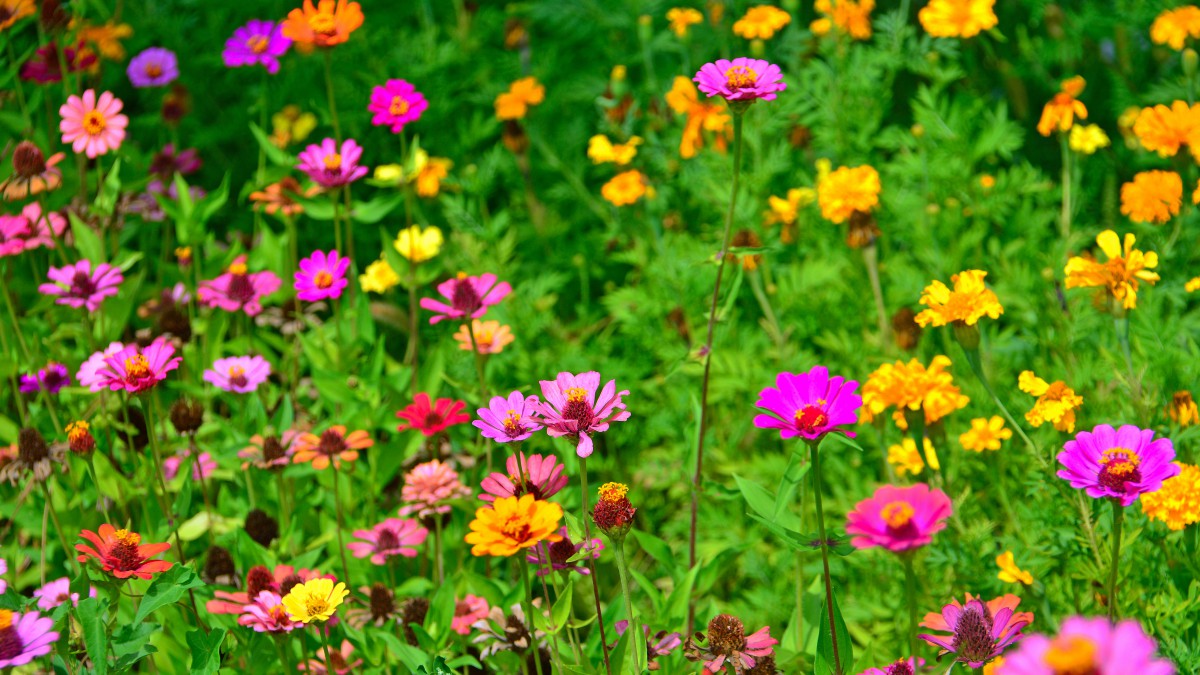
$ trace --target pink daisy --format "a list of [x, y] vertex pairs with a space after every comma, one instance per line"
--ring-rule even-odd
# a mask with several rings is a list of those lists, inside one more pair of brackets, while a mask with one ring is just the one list
[[437, 286], [438, 292], [451, 303], [449, 305], [431, 298], [421, 298], [420, 306], [436, 314], [429, 320], [432, 325], [445, 319], [478, 318], [484, 316], [488, 307], [497, 304], [512, 292], [508, 282], [497, 282], [497, 275], [488, 273], [475, 277], [460, 272], [456, 277], [447, 280]]
[[340, 151], [334, 138], [325, 138], [320, 145], [311, 144], [298, 156], [300, 163], [296, 166], [308, 175], [313, 181], [326, 188], [338, 187], [355, 181], [366, 175], [368, 168], [357, 164], [362, 154], [362, 149], [352, 138], [342, 142]]
[[36, 202], [31, 202], [22, 209], [19, 215], [0, 214], [0, 257], [10, 256], [41, 247], [55, 248], [55, 237], [61, 237], [67, 229], [67, 221], [62, 215], [53, 211], [43, 218], [40, 205]]
[[255, 391], [259, 385], [266, 381], [271, 372], [271, 364], [260, 355], [253, 356], [240, 356], [223, 358], [215, 361], [212, 368], [203, 372], [203, 380], [223, 390], [238, 393], [246, 393]]
[[468, 594], [456, 602], [455, 615], [452, 621], [452, 630], [461, 635], [467, 635], [471, 632], [472, 624], [487, 618], [490, 608], [486, 599], [475, 595]]
[[338, 299], [348, 284], [346, 274], [351, 262], [349, 258], [341, 257], [336, 250], [331, 250], [328, 255], [321, 250], [317, 250], [309, 257], [299, 261], [299, 270], [294, 273], [294, 287], [300, 300], [315, 301], [329, 298]]
[[447, 501], [471, 496], [471, 490], [462, 483], [457, 473], [450, 465], [435, 459], [416, 466], [405, 476], [400, 498], [406, 503], [399, 511], [399, 515], [406, 516], [415, 514], [420, 517], [449, 512], [451, 508]]
[[226, 272], [214, 279], [200, 282], [198, 297], [201, 304], [210, 307], [216, 307], [229, 312], [243, 311], [249, 316], [255, 316], [263, 310], [261, 301], [264, 297], [276, 291], [281, 285], [281, 280], [273, 272], [265, 271], [252, 273], [248, 271], [245, 255], [236, 257]]
[[279, 594], [271, 590], [261, 590], [252, 602], [243, 606], [238, 621], [239, 625], [252, 627], [255, 632], [280, 633], [289, 632], [305, 625], [301, 622], [293, 621], [282, 604], [282, 599]]
[[629, 393], [628, 389], [617, 392], [615, 380], [608, 381], [597, 397], [601, 374], [591, 371], [576, 375], [566, 372], [560, 372], [555, 381], [540, 381], [545, 403], [538, 402], [535, 407], [549, 435], [553, 437], [565, 437], [575, 445], [578, 457], [587, 458], [593, 451], [592, 434], [607, 431], [611, 422], [620, 422], [628, 419], [630, 415], [621, 398]]
[[1114, 625], [1104, 618], [1088, 618], [1077, 616], [1064, 620], [1057, 636], [1031, 635], [1022, 640], [1018, 648], [1007, 656], [997, 671], [998, 675], [1058, 675], [1062, 673], [1085, 673], [1089, 675], [1174, 675], [1176, 669], [1169, 660], [1157, 658], [1157, 644], [1134, 620], [1123, 621]]
[[776, 93], [786, 89], [786, 84], [782, 82], [782, 75], [779, 67], [764, 60], [740, 57], [731, 61], [722, 59], [703, 65], [693, 79], [697, 84], [699, 89], [710, 97], [719, 95], [729, 101], [747, 101], [752, 103], [758, 99], [771, 100], [776, 99]]
[[105, 263], [97, 264], [93, 270], [91, 262], [85, 259], [61, 268], [50, 267], [47, 277], [54, 283], [41, 284], [38, 289], [41, 294], [57, 296], [56, 303], [77, 308], [86, 307], [90, 313], [98, 310], [104, 298], [117, 295], [118, 288], [124, 278], [119, 269]]
[[40, 616], [38, 612], [16, 613], [6, 609], [0, 609], [0, 643], [4, 648], [0, 653], [0, 670], [27, 664], [35, 658], [49, 654], [60, 637], [59, 633], [52, 630], [55, 621], [51, 618]]
[[859, 502], [847, 517], [846, 533], [856, 535], [850, 543], [855, 547], [861, 549], [879, 546], [895, 552], [901, 552], [929, 544], [932, 540], [932, 535], [946, 527], [946, 521], [952, 513], [952, 503], [946, 493], [923, 484], [917, 484], [909, 487], [884, 486], [879, 488], [872, 497]]
[[492, 398], [489, 403], [489, 407], [477, 409], [478, 419], [471, 423], [480, 429], [484, 437], [503, 443], [523, 441], [542, 428], [538, 420], [532, 416], [536, 411], [539, 401], [536, 396], [525, 397], [520, 391], [514, 391], [506, 398], [498, 396]]
[[415, 547], [423, 544], [429, 532], [414, 519], [388, 518], [369, 530], [356, 530], [353, 534], [359, 541], [350, 542], [346, 546], [356, 558], [370, 557], [370, 561], [376, 565], [385, 565], [387, 558], [395, 556], [414, 557], [418, 554]]
[[[497, 498], [511, 497], [532, 494], [539, 500], [546, 500], [558, 493], [567, 485], [569, 478], [563, 474], [564, 466], [553, 456], [532, 455], [526, 456], [520, 452], [520, 459], [516, 456], [508, 456], [506, 464], [507, 474], [494, 472], [482, 480], [480, 499], [487, 502], [492, 502]], [[525, 471], [520, 471], [523, 464]]]
[[783, 372], [777, 375], [776, 388], [769, 387], [762, 390], [755, 406], [769, 413], [757, 415], [754, 420], [755, 427], [780, 430], [782, 439], [788, 439], [798, 435], [807, 440], [816, 440], [835, 430], [853, 438], [855, 433], [845, 428], [857, 423], [862, 400], [855, 392], [859, 383], [839, 376], [830, 378], [825, 366], [815, 366], [808, 372], [797, 374]]
[[391, 126], [392, 133], [400, 133], [406, 124], [417, 120], [428, 107], [426, 99], [413, 85], [402, 79], [387, 80], [385, 85], [373, 87], [368, 111], [374, 113], [372, 124], [379, 126]]
[[80, 385], [86, 387], [93, 392], [99, 392], [106, 387], [104, 376], [100, 375], [100, 371], [106, 367], [105, 360], [126, 348], [122, 342], [112, 342], [105, 350], [93, 353], [81, 366], [76, 375], [76, 379]]
[[62, 142], [71, 144], [75, 153], [84, 152], [88, 158], [94, 158], [119, 148], [125, 136], [125, 130], [128, 124], [128, 118], [120, 113], [124, 103], [110, 92], [105, 91], [97, 98], [94, 88], [84, 91], [82, 98], [71, 94], [65, 104], [60, 107]]
[[[69, 601], [73, 606], [77, 606], [80, 598], [78, 593], [70, 592], [70, 579], [66, 576], [47, 583], [33, 592], [33, 597], [38, 598], [37, 606], [42, 610], [49, 611]], [[89, 585], [89, 597], [97, 597], [97, 590]]]
[[1166, 438], [1155, 439], [1155, 430], [1125, 425], [1116, 430], [1110, 425], [1099, 425], [1090, 432], [1082, 431], [1073, 440], [1066, 442], [1057, 459], [1064, 468], [1058, 471], [1057, 476], [1068, 481], [1073, 488], [1084, 489], [1089, 496], [1095, 498], [1112, 498], [1120, 501], [1122, 506], [1129, 506], [1142, 494], [1160, 490], [1163, 481], [1179, 474], [1181, 470], [1178, 464], [1174, 463], [1175, 453], [1172, 441]]
[[136, 344], [127, 346], [114, 354], [104, 359], [104, 364], [97, 372], [101, 385], [113, 391], [122, 390], [134, 394], [150, 389], [166, 378], [167, 373], [178, 368], [182, 357], [172, 357], [176, 349], [163, 338], [159, 338], [143, 350]]

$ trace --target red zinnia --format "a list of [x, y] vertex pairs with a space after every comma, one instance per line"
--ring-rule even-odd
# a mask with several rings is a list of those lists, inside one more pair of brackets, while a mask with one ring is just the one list
[[436, 404], [431, 406], [431, 400], [427, 393], [422, 392], [415, 395], [413, 403], [396, 413], [397, 417], [406, 421], [397, 426], [398, 431], [416, 429], [427, 436], [432, 436], [451, 426], [470, 422], [470, 416], [462, 411], [465, 407], [465, 402], [446, 398], [437, 399]]
[[170, 543], [163, 543], [140, 545], [141, 537], [138, 533], [123, 529], [118, 530], [107, 524], [101, 524], [98, 534], [89, 530], [83, 530], [80, 536], [94, 544], [96, 548], [83, 544], [76, 544], [75, 548], [83, 554], [77, 557], [79, 562], [84, 563], [91, 557], [102, 563], [102, 569], [119, 579], [125, 579], [134, 576], [148, 581], [154, 574], [168, 570], [172, 566], [171, 562], [151, 559], [170, 548]]

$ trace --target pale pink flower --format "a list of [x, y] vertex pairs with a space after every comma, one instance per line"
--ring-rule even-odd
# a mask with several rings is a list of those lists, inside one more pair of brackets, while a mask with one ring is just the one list
[[[492, 502], [497, 498], [520, 496], [527, 494], [533, 494], [537, 500], [546, 500], [556, 494], [566, 486], [569, 479], [563, 474], [564, 466], [553, 456], [531, 455], [527, 457], [521, 452], [519, 460], [517, 456], [508, 456], [506, 464], [507, 474], [495, 472], [484, 478], [481, 483], [482, 493], [478, 496], [482, 501]], [[521, 471], [522, 464], [525, 470]]]
[[125, 130], [128, 124], [128, 118], [120, 112], [124, 104], [110, 92], [104, 91], [98, 98], [94, 89], [87, 89], [81, 97], [73, 95], [69, 96], [67, 102], [60, 107], [62, 142], [71, 144], [74, 153], [84, 152], [89, 159], [119, 148], [125, 137]]
[[370, 557], [370, 561], [376, 565], [385, 565], [387, 558], [394, 556], [414, 557], [418, 554], [415, 547], [423, 544], [428, 535], [428, 530], [412, 519], [389, 518], [369, 530], [357, 530], [352, 534], [361, 541], [352, 541], [346, 545], [356, 558]]
[[463, 484], [457, 472], [448, 464], [436, 459], [415, 466], [405, 477], [405, 482], [401, 492], [401, 498], [405, 503], [398, 513], [403, 517], [415, 514], [420, 517], [449, 512], [451, 507], [446, 502], [453, 499], [470, 497], [472, 491]]
[[461, 635], [468, 635], [474, 623], [487, 618], [490, 608], [486, 599], [475, 595], [468, 594], [456, 602], [455, 615], [452, 621], [452, 630]]

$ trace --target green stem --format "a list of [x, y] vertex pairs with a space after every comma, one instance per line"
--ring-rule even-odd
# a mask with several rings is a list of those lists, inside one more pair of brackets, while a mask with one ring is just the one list
[[480, 385], [480, 401], [486, 403], [488, 397], [488, 393], [484, 363], [484, 355], [480, 353], [477, 340], [475, 334], [475, 320], [468, 317], [468, 321], [467, 325], [473, 353], [475, 360], [476, 370]]
[[434, 533], [435, 539], [434, 543], [435, 555], [435, 578], [436, 582], [439, 586], [444, 583], [444, 569], [443, 556], [442, 533], [442, 521], [441, 514], [435, 513], [433, 517], [434, 523]]
[[[599, 631], [601, 648], [604, 660], [606, 675], [612, 675], [612, 671], [608, 651], [608, 644], [606, 638], [594, 557], [588, 554], [585, 559], [590, 571], [590, 577], [597, 616], [597, 624]], [[592, 540], [590, 532], [590, 524], [591, 520], [588, 508], [588, 481], [586, 467], [586, 458], [580, 457], [581, 504], [582, 508], [581, 518], [584, 528], [584, 547], [590, 547]]]
[[329, 638], [329, 626], [327, 622], [318, 627], [318, 631], [322, 636], [325, 652], [326, 673], [334, 673], [339, 672], [334, 667], [332, 661], [332, 651]]
[[810, 443], [812, 451], [815, 506], [823, 568], [823, 576], [826, 594], [826, 605], [830, 629], [830, 635], [834, 666], [834, 675], [843, 675], [837, 638], [837, 629], [835, 621], [833, 605], [833, 594], [828, 557], [828, 543], [824, 523], [822, 500], [822, 483], [819, 447], [819, 441]]
[[408, 263], [409, 269], [409, 281], [408, 285], [410, 324], [408, 360], [412, 367], [411, 378], [411, 393], [415, 395], [418, 390], [419, 346], [419, 328], [418, 305], [416, 286], [416, 279], [417, 263], [409, 259]]
[[527, 626], [531, 637], [530, 642], [530, 650], [533, 656], [536, 671], [538, 675], [542, 675], [540, 649], [535, 638], [534, 607], [532, 601], [532, 595], [531, 586], [528, 579], [528, 571], [525, 566], [518, 564], [519, 575], [521, 579], [524, 591], [523, 602], [525, 610]]
[[0, 293], [3, 297], [13, 330], [25, 361], [29, 364], [33, 362], [27, 345], [25, 341], [17, 318], [12, 300], [10, 296], [7, 281], [7, 268], [0, 275]]
[[[549, 553], [549, 543], [545, 543], [545, 554], [542, 558], [546, 571], [545, 576], [539, 576], [547, 608], [551, 616], [550, 630], [546, 632], [550, 635], [552, 650], [552, 662], [559, 673], [566, 673], [561, 657], [557, 639], [557, 635], [563, 627], [553, 623], [553, 603], [544, 577], [553, 575], [553, 568]], [[527, 559], [526, 566], [536, 574], [537, 570]]]
[[889, 324], [880, 279], [878, 261], [878, 250], [876, 245], [873, 243], [861, 249], [872, 289], [877, 316], [877, 320], [882, 344], [887, 345], [890, 335]]
[[916, 596], [916, 576], [914, 571], [913, 554], [909, 553], [901, 556], [905, 571], [906, 601], [907, 611], [910, 619], [909, 634], [909, 657], [915, 661], [918, 647], [918, 614]]
[[1039, 461], [1045, 464], [1045, 459], [1042, 455], [1041, 449], [1026, 433], [1022, 427], [1011, 414], [994, 391], [988, 379], [984, 373], [979, 358], [979, 351], [969, 349], [960, 343], [972, 372], [1012, 427], [1016, 430], [1028, 447], [1033, 450]]
[[46, 481], [40, 481], [42, 490], [47, 504], [47, 506], [64, 551], [64, 556], [69, 559], [75, 557], [71, 555], [72, 550], [70, 547], [64, 533]]
[[339, 484], [340, 480], [339, 472], [336, 458], [330, 463], [333, 470], [334, 497], [336, 510], [337, 532], [338, 545], [343, 573], [343, 580], [349, 585], [348, 565], [343, 540], [343, 515]]
[[331, 59], [332, 50], [328, 48], [323, 49], [324, 59], [324, 70], [327, 98], [330, 110], [331, 122], [334, 129], [335, 139], [340, 146], [342, 138], [333, 85], [333, 81]]
[[1118, 616], [1117, 589], [1122, 533], [1122, 528], [1124, 517], [1124, 509], [1116, 499], [1111, 500], [1113, 511], [1113, 526], [1112, 557], [1110, 565], [1108, 588], [1109, 592], [1108, 603], [1108, 616], [1110, 621], [1115, 621]]
[[1060, 237], [1065, 242], [1069, 239], [1071, 231], [1072, 208], [1071, 203], [1071, 152], [1067, 133], [1060, 133], [1060, 138], [1062, 165], [1062, 202], [1060, 220]]
[[633, 611], [631, 591], [631, 586], [629, 579], [628, 565], [624, 552], [624, 536], [619, 537], [610, 537], [620, 576], [626, 612], [628, 619], [628, 630], [631, 636], [630, 644], [634, 652], [636, 670], [639, 674], [645, 672], [647, 651], [645, 645], [645, 638], [639, 622]]
[[1129, 385], [1134, 396], [1136, 406], [1140, 411], [1142, 395], [1140, 381], [1135, 372], [1131, 352], [1129, 332], [1130, 328], [1130, 321], [1122, 306], [1121, 316], [1114, 315], [1114, 328], [1123, 356], [1129, 378]]

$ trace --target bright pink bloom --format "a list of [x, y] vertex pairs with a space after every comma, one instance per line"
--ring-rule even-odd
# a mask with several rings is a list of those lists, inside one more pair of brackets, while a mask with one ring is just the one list
[[10, 256], [41, 247], [55, 248], [55, 237], [61, 237], [67, 229], [67, 220], [57, 212], [51, 212], [44, 218], [38, 202], [31, 202], [24, 207], [19, 215], [0, 214], [0, 257]]
[[370, 557], [370, 561], [376, 565], [385, 565], [387, 558], [395, 556], [414, 557], [418, 554], [415, 547], [423, 544], [429, 532], [414, 519], [388, 518], [369, 530], [355, 530], [353, 536], [363, 541], [353, 541], [346, 545], [356, 558]]
[[[79, 594], [70, 591], [70, 579], [65, 576], [47, 583], [33, 592], [33, 597], [38, 598], [37, 606], [42, 610], [49, 611], [69, 601], [74, 606], [78, 606]], [[98, 597], [95, 587], [89, 586], [89, 597]]]
[[202, 452], [194, 463], [191, 457], [190, 451], [186, 451], [166, 458], [162, 462], [162, 470], [165, 481], [173, 481], [185, 463], [192, 466], [192, 480], [197, 481], [209, 478], [218, 467], [209, 452]]
[[854, 438], [855, 433], [844, 428], [858, 423], [858, 411], [862, 405], [862, 398], [855, 393], [859, 383], [839, 376], [830, 378], [825, 366], [815, 366], [808, 372], [796, 374], [784, 372], [777, 375], [776, 388], [769, 387], [762, 390], [755, 406], [769, 413], [757, 415], [754, 420], [755, 427], [769, 429], [779, 429], [782, 439], [788, 439], [798, 435], [808, 440], [819, 439], [830, 432], [837, 431]]
[[120, 113], [124, 103], [107, 90], [97, 98], [95, 89], [87, 89], [81, 97], [73, 95], [69, 96], [67, 102], [60, 107], [62, 142], [71, 144], [74, 153], [84, 152], [89, 159], [119, 148], [125, 137], [125, 130], [128, 124], [128, 118]]
[[279, 289], [281, 282], [280, 278], [270, 271], [250, 273], [246, 265], [246, 257], [242, 255], [236, 258], [226, 272], [214, 279], [201, 282], [198, 294], [199, 301], [206, 306], [219, 308], [229, 312], [243, 311], [249, 316], [255, 316], [262, 311], [261, 299]]
[[448, 513], [451, 508], [447, 501], [471, 496], [471, 490], [462, 483], [458, 474], [450, 465], [435, 459], [415, 466], [405, 477], [405, 483], [401, 491], [401, 498], [405, 505], [398, 511], [401, 516], [417, 515], [421, 518], [435, 514]]
[[946, 521], [952, 513], [951, 499], [943, 492], [922, 483], [908, 487], [882, 486], [870, 498], [860, 501], [848, 515], [846, 532], [855, 536], [850, 543], [855, 547], [861, 549], [881, 546], [896, 553], [926, 545], [932, 541], [932, 535], [946, 527]]
[[776, 98], [776, 93], [786, 89], [786, 84], [782, 82], [782, 75], [779, 67], [764, 60], [740, 57], [731, 61], [722, 59], [703, 65], [693, 79], [697, 84], [699, 89], [710, 97], [719, 95], [729, 101], [739, 101], [772, 100]]
[[348, 661], [355, 650], [349, 640], [344, 640], [341, 645], [340, 650], [334, 650], [326, 659], [324, 647], [317, 649], [313, 659], [308, 659], [306, 663], [297, 665], [297, 670], [309, 672], [315, 675], [327, 675], [330, 666], [337, 675], [345, 675], [359, 668], [364, 662], [361, 658], [352, 662]]
[[452, 621], [452, 630], [461, 635], [467, 635], [471, 632], [471, 628], [474, 623], [487, 618], [490, 608], [486, 599], [475, 595], [468, 594], [456, 602], [455, 615]]
[[349, 258], [341, 257], [336, 250], [331, 250], [327, 256], [322, 250], [317, 250], [309, 257], [299, 261], [299, 270], [294, 273], [294, 287], [300, 300], [313, 301], [339, 298], [348, 284], [346, 274], [351, 262]]
[[1074, 488], [1083, 489], [1093, 498], [1111, 498], [1119, 500], [1122, 506], [1129, 506], [1142, 494], [1160, 490], [1163, 481], [1180, 473], [1180, 466], [1174, 463], [1175, 453], [1171, 440], [1166, 438], [1154, 439], [1155, 433], [1152, 429], [1141, 429], [1132, 425], [1125, 425], [1116, 430], [1108, 425], [1099, 425], [1090, 432], [1082, 431], [1073, 440], [1066, 442], [1057, 459], [1063, 467], [1057, 474]]
[[3, 648], [0, 652], [0, 670], [27, 664], [35, 658], [49, 654], [60, 637], [58, 632], [53, 631], [54, 621], [51, 617], [41, 617], [37, 611], [18, 613], [0, 609], [0, 619], [4, 620], [0, 629], [0, 644]]
[[256, 598], [262, 591], [269, 590], [282, 596], [296, 584], [323, 576], [332, 579], [336, 579], [332, 574], [322, 575], [320, 571], [309, 569], [297, 569], [289, 565], [277, 565], [273, 571], [261, 565], [253, 567], [247, 571], [245, 591], [231, 592], [218, 590], [214, 591], [214, 599], [206, 603], [206, 611], [212, 614], [242, 614], [245, 606], [252, 603], [251, 595]]
[[93, 392], [102, 391], [106, 386], [104, 376], [100, 375], [100, 371], [106, 367], [105, 360], [126, 348], [122, 342], [112, 342], [105, 350], [93, 353], [81, 366], [76, 375], [76, 379], [80, 386], [86, 387]]
[[114, 354], [105, 358], [103, 367], [97, 371], [97, 376], [101, 378], [100, 384], [113, 391], [122, 390], [132, 394], [136, 394], [153, 387], [166, 378], [167, 373], [177, 368], [181, 361], [181, 357], [172, 357], [176, 349], [161, 336], [143, 350], [135, 344], [127, 346]]
[[869, 668], [858, 675], [915, 675], [919, 666], [924, 666], [925, 660], [919, 658], [915, 659], [911, 657], [906, 659], [901, 659], [882, 668]]
[[291, 40], [282, 35], [282, 24], [272, 21], [254, 19], [236, 30], [226, 42], [222, 55], [225, 65], [231, 67], [261, 65], [272, 75], [278, 71], [280, 66], [278, 58], [286, 53], [292, 44]]
[[104, 263], [98, 264], [93, 270], [91, 261], [85, 259], [61, 268], [50, 267], [47, 276], [53, 283], [41, 284], [38, 289], [41, 294], [57, 296], [56, 303], [77, 308], [86, 307], [89, 312], [96, 312], [105, 298], [117, 294], [119, 286], [124, 279], [120, 269]]
[[257, 632], [279, 633], [288, 632], [304, 626], [303, 622], [293, 621], [282, 604], [282, 599], [279, 594], [270, 590], [262, 590], [257, 595], [253, 602], [242, 607], [241, 614], [238, 618], [238, 624], [244, 626], [250, 626]]
[[[483, 501], [492, 502], [497, 498], [511, 497], [532, 494], [539, 500], [549, 499], [563, 489], [568, 484], [568, 477], [563, 474], [564, 466], [553, 456], [544, 456], [536, 454], [527, 456], [520, 452], [520, 460], [515, 456], [508, 456], [506, 464], [507, 474], [494, 472], [482, 480], [481, 485], [483, 492], [478, 496]], [[525, 471], [520, 471], [523, 464]]]
[[271, 372], [271, 364], [260, 355], [253, 356], [240, 356], [223, 358], [215, 361], [212, 368], [203, 372], [203, 380], [223, 390], [238, 393], [247, 393], [255, 391], [259, 385], [266, 381]]
[[435, 313], [429, 324], [435, 324], [445, 319], [478, 318], [484, 316], [488, 307], [497, 304], [512, 292], [508, 282], [497, 282], [497, 275], [486, 273], [476, 277], [460, 273], [456, 277], [446, 280], [437, 286], [438, 292], [451, 303], [449, 305], [431, 298], [421, 298], [420, 306]]
[[535, 396], [525, 397], [520, 391], [514, 391], [506, 398], [498, 396], [492, 398], [489, 403], [489, 407], [477, 409], [478, 420], [472, 421], [473, 425], [481, 430], [483, 436], [502, 443], [523, 441], [542, 428], [542, 424], [534, 417], [539, 399]]
[[338, 187], [355, 181], [365, 176], [368, 171], [368, 167], [357, 165], [362, 153], [362, 148], [352, 139], [343, 140], [340, 151], [334, 138], [325, 138], [320, 145], [310, 144], [299, 156], [300, 163], [296, 167], [306, 173], [313, 181], [326, 188]]
[[396, 429], [401, 432], [416, 429], [426, 436], [432, 436], [441, 432], [451, 426], [462, 424], [470, 420], [470, 416], [462, 411], [466, 402], [441, 397], [433, 403], [427, 393], [422, 392], [415, 395], [413, 403], [396, 413], [397, 418], [404, 420]]
[[1020, 600], [1017, 596], [1009, 594], [985, 603], [978, 598], [968, 594], [966, 604], [960, 604], [956, 599], [944, 606], [942, 613], [928, 613], [921, 625], [932, 630], [951, 633], [947, 635], [922, 634], [918, 637], [940, 648], [939, 658], [952, 653], [955, 661], [962, 663], [973, 669], [979, 668], [999, 655], [1009, 646], [1021, 638], [1021, 630], [1035, 619], [1032, 612], [1015, 612]]
[[377, 126], [391, 126], [392, 133], [400, 133], [406, 124], [417, 120], [428, 107], [426, 99], [413, 85], [402, 79], [387, 80], [385, 85], [373, 87], [368, 111], [374, 113], [371, 123]]
[[575, 445], [578, 457], [587, 458], [593, 451], [592, 434], [607, 431], [611, 422], [623, 422], [631, 416], [621, 398], [629, 393], [628, 389], [617, 392], [615, 380], [608, 381], [597, 398], [601, 375], [594, 370], [577, 375], [567, 372], [560, 372], [555, 381], [540, 381], [545, 402], [536, 403], [536, 410], [551, 437], [565, 437]]
[[1169, 660], [1157, 658], [1157, 644], [1136, 621], [1130, 620], [1120, 622], [1114, 625], [1103, 617], [1089, 618], [1076, 616], [1065, 619], [1057, 636], [1033, 635], [1024, 638], [1014, 652], [1005, 656], [1004, 662], [997, 671], [999, 675], [1059, 675], [1065, 671], [1054, 667], [1055, 661], [1070, 657], [1071, 673], [1085, 673], [1089, 675], [1175, 675], [1176, 668]]

